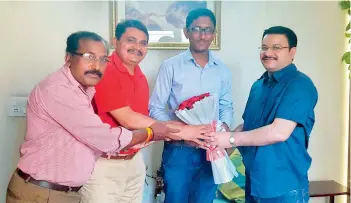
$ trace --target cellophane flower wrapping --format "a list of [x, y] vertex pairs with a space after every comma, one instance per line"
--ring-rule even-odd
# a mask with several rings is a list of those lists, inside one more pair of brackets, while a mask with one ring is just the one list
[[[185, 123], [191, 125], [211, 124], [213, 131], [226, 131], [222, 127], [222, 122], [217, 120], [217, 115], [218, 109], [217, 100], [216, 96], [206, 93], [201, 95], [193, 97], [181, 103], [178, 108], [175, 112], [176, 116]], [[226, 183], [232, 181], [233, 178], [238, 176], [237, 170], [229, 158], [228, 155], [224, 149], [210, 147], [210, 149], [206, 151], [206, 156], [207, 160], [211, 162], [212, 170], [215, 184], [221, 184]]]

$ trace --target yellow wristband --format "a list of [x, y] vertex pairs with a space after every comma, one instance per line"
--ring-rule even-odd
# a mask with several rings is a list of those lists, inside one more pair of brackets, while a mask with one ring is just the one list
[[153, 132], [151, 128], [149, 126], [147, 129], [146, 127], [147, 134], [147, 138], [145, 142], [146, 143], [150, 142], [152, 140], [153, 136]]

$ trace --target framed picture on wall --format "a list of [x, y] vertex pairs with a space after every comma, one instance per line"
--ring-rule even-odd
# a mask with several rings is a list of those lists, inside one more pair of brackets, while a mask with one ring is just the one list
[[115, 0], [110, 2], [110, 27], [111, 43], [115, 33], [115, 29], [118, 22], [127, 19], [137, 19], [144, 23], [148, 29], [149, 35], [149, 49], [186, 49], [189, 45], [188, 39], [184, 36], [183, 29], [185, 26], [186, 17], [191, 10], [199, 8], [207, 8], [213, 11], [216, 17], [216, 36], [209, 49], [220, 50], [221, 22], [220, 16], [221, 2], [219, 1], [186, 1], [182, 0], [176, 1], [151, 1], [147, 0], [143, 1], [127, 1]]

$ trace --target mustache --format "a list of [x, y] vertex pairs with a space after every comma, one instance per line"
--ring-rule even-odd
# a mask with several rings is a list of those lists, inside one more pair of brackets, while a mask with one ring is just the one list
[[204, 39], [203, 39], [199, 39], [195, 41], [200, 42], [204, 42], [205, 43], [209, 41]]
[[103, 74], [98, 70], [91, 70], [87, 71], [84, 73], [85, 75], [90, 74], [94, 74], [98, 76], [100, 77], [98, 78], [101, 78]]
[[134, 49], [128, 49], [127, 52], [129, 53], [133, 53], [133, 55], [136, 51], [137, 53], [137, 55], [142, 56], [143, 56], [143, 53], [141, 51]]
[[277, 58], [275, 57], [271, 57], [265, 56], [261, 59], [263, 60], [272, 59], [277, 60]]

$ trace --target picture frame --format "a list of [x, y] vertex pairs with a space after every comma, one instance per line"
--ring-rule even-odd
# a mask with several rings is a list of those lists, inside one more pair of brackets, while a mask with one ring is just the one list
[[183, 29], [185, 26], [186, 17], [189, 11], [193, 9], [206, 7], [214, 12], [216, 19], [216, 35], [209, 49], [214, 50], [220, 50], [221, 26], [221, 1], [182, 1], [184, 0], [176, 1], [134, 1], [114, 0], [110, 2], [110, 39], [111, 49], [114, 49], [112, 41], [115, 35], [115, 29], [118, 22], [127, 19], [137, 19], [143, 22], [147, 26], [149, 33], [149, 42], [148, 47], [149, 49], [164, 50], [174, 50], [187, 49], [189, 45], [188, 39], [186, 39], [183, 33]]

